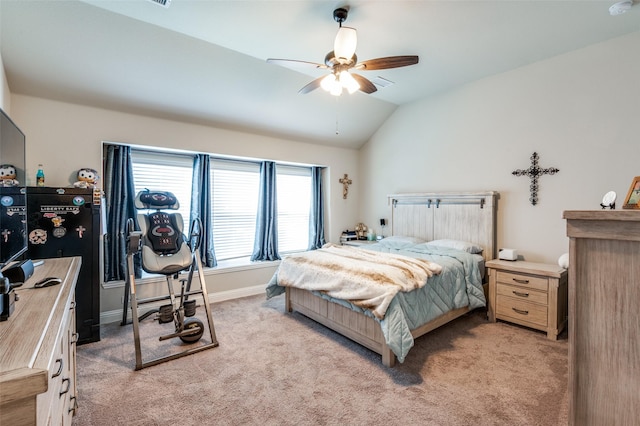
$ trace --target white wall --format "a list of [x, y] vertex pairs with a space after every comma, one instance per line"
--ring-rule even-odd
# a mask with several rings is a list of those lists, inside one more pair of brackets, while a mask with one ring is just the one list
[[[76, 173], [79, 168], [86, 167], [102, 170], [102, 140], [211, 153], [321, 165], [328, 166], [326, 202], [326, 238], [330, 241], [338, 241], [342, 230], [353, 227], [356, 222], [356, 214], [358, 195], [357, 150], [314, 145], [197, 125], [159, 119], [14, 94], [11, 98], [12, 118], [25, 134], [27, 143], [27, 185], [34, 185], [38, 162], [43, 164], [47, 186], [71, 186], [76, 180]], [[276, 267], [272, 265], [268, 268], [229, 271], [207, 276], [209, 292], [229, 292], [242, 295], [244, 290], [266, 284]], [[107, 288], [102, 291], [102, 312], [119, 309], [122, 288]], [[342, 199], [342, 186], [337, 180], [346, 172], [354, 180], [348, 200]]]
[[[566, 54], [476, 82], [452, 91], [399, 108], [362, 149], [360, 154], [361, 202], [360, 219], [369, 224], [379, 223], [379, 218], [390, 217], [385, 195], [400, 192], [485, 190], [496, 190], [500, 193], [498, 220], [498, 247], [517, 248], [526, 260], [556, 263], [559, 256], [569, 250], [562, 211], [578, 209], [598, 209], [604, 192], [617, 191], [619, 210], [634, 176], [640, 175], [640, 120], [638, 114], [640, 103], [640, 32]], [[512, 176], [512, 170], [529, 168], [531, 155], [535, 150], [540, 156], [540, 167], [557, 167], [561, 171], [553, 176], [544, 175], [539, 179], [538, 206], [529, 203], [529, 178]]]
[[0, 55], [0, 108], [6, 113], [10, 116], [10, 93], [6, 77], [1, 54]]
[[[8, 85], [6, 77], [1, 53], [0, 54], [0, 108], [8, 114], [10, 113], [10, 94]], [[0, 18], [2, 14], [2, 4], [0, 1]], [[0, 33], [0, 48], [1, 46], [1, 35]]]

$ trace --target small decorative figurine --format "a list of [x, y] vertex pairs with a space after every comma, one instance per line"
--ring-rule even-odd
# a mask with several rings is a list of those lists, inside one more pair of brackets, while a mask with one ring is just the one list
[[78, 181], [74, 183], [74, 187], [81, 188], [92, 188], [96, 186], [99, 176], [96, 170], [89, 168], [83, 168], [78, 171], [77, 175]]
[[615, 209], [615, 203], [617, 195], [615, 191], [609, 191], [603, 196], [602, 203], [599, 205], [604, 209], [608, 208], [612, 209]]
[[17, 177], [16, 170], [14, 166], [9, 164], [2, 164], [0, 167], [0, 186], [8, 187], [19, 186], [19, 181], [15, 178]]

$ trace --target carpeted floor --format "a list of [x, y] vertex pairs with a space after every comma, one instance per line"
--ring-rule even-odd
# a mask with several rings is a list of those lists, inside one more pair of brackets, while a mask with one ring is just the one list
[[[566, 425], [568, 401], [567, 386], [567, 344], [566, 331], [558, 342], [547, 340], [546, 334], [505, 323], [487, 323], [485, 311], [475, 311], [418, 339], [404, 363], [390, 369], [382, 367], [380, 356], [298, 314], [285, 314], [283, 295], [267, 301], [262, 295], [213, 304], [213, 314], [219, 347], [144, 369], [136, 372], [132, 326], [107, 325], [103, 327], [101, 341], [77, 347], [79, 409], [73, 423], [78, 426], [103, 425], [405, 425]], [[158, 336], [172, 331], [172, 324], [158, 324], [149, 318], [141, 323], [141, 330], [152, 335], [144, 339], [144, 355], [173, 350], [183, 345], [178, 338], [158, 343]]]

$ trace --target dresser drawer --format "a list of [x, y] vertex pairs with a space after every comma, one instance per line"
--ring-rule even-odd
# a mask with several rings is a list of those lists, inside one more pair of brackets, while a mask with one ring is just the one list
[[515, 285], [531, 288], [542, 291], [548, 291], [548, 282], [547, 278], [527, 275], [505, 271], [497, 271], [497, 281], [500, 283]]
[[497, 295], [496, 317], [521, 321], [522, 321], [543, 327], [547, 327], [548, 316], [548, 307], [546, 306], [501, 295]]
[[548, 293], [541, 291], [498, 283], [497, 286], [497, 295], [511, 297], [515, 299], [519, 299], [525, 301], [546, 305], [548, 304]]

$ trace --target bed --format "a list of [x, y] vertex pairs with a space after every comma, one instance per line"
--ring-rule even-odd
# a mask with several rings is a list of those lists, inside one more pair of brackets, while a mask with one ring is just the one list
[[[389, 196], [391, 237], [364, 249], [327, 247], [337, 252], [350, 250], [389, 253], [381, 256], [396, 256], [421, 259], [442, 266], [442, 271], [429, 276], [426, 285], [407, 292], [400, 291], [390, 300], [382, 318], [372, 308], [328, 295], [326, 291], [314, 290], [314, 280], [309, 279], [304, 288], [293, 287], [288, 283], [279, 283], [279, 273], [283, 274], [283, 261], [267, 287], [267, 298], [285, 293], [285, 308], [287, 312], [296, 311], [351, 339], [381, 355], [383, 365], [392, 367], [397, 360], [403, 363], [415, 339], [485, 304], [483, 262], [494, 258], [496, 253], [496, 213], [498, 193], [489, 192], [428, 193], [394, 194]], [[305, 255], [316, 256], [312, 251]]]

